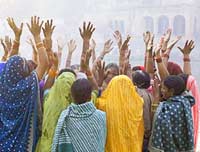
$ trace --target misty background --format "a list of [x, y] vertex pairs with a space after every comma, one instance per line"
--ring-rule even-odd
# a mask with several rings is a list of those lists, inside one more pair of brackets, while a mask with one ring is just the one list
[[[106, 62], [118, 62], [118, 52], [117, 45], [112, 34], [115, 30], [119, 30], [122, 34], [124, 40], [128, 33], [132, 38], [130, 43], [131, 53], [131, 62], [132, 66], [137, 65], [143, 65], [144, 61], [144, 44], [142, 35], [147, 29], [155, 34], [155, 42], [158, 42], [158, 38], [169, 28], [173, 29], [172, 40], [175, 36], [182, 35], [183, 37], [173, 49], [170, 57], [170, 61], [174, 61], [181, 65], [183, 64], [181, 52], [177, 48], [178, 45], [183, 47], [185, 40], [190, 39], [195, 40], [195, 49], [191, 52], [192, 73], [197, 79], [200, 85], [200, 71], [198, 67], [200, 67], [200, 0], [141, 0], [63, 0], [0, 0], [0, 37], [8, 35], [14, 38], [14, 34], [9, 27], [6, 21], [6, 17], [13, 17], [18, 26], [22, 20], [25, 23], [30, 21], [30, 17], [34, 15], [40, 16], [44, 20], [49, 19], [53, 19], [56, 27], [53, 37], [53, 47], [54, 51], [57, 51], [57, 40], [65, 42], [69, 41], [71, 39], [75, 39], [77, 43], [77, 48], [73, 55], [72, 64], [79, 63], [82, 46], [82, 41], [78, 29], [82, 24], [83, 21], [90, 21], [95, 25], [96, 29], [93, 36], [97, 44], [97, 48], [96, 49], [97, 53], [103, 49], [103, 45], [106, 40], [111, 39], [114, 41], [114, 48], [112, 52], [105, 57]], [[25, 24], [22, 35], [20, 49], [20, 54], [30, 59], [32, 54], [32, 49], [30, 45], [26, 43], [26, 40], [32, 36]], [[62, 67], [64, 67], [67, 51], [67, 44], [63, 50], [62, 63]], [[0, 55], [2, 55], [4, 51], [0, 51]], [[0, 49], [3, 50], [2, 46]]]

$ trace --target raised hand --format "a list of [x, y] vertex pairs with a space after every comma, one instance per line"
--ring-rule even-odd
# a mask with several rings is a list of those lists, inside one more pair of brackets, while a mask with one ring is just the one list
[[10, 51], [12, 47], [12, 42], [11, 38], [8, 37], [10, 36], [5, 36], [5, 42], [6, 46], [8, 49]]
[[168, 43], [170, 39], [172, 31], [172, 29], [168, 29], [166, 33], [164, 35], [164, 42], [167, 42]]
[[1, 43], [2, 47], [3, 45], [4, 51], [4, 55], [6, 58], [9, 52], [8, 48], [6, 46], [6, 44], [5, 44], [3, 39], [0, 39]]
[[80, 66], [81, 70], [82, 71], [84, 72], [89, 71], [90, 67], [89, 68], [89, 63], [92, 53], [92, 49], [88, 49], [86, 52], [86, 53], [85, 57], [81, 57], [81, 68]]
[[51, 37], [55, 28], [55, 26], [53, 26], [53, 21], [51, 18], [50, 22], [48, 19], [46, 22], [44, 28], [42, 28], [43, 32], [44, 35], [46, 39], [51, 39]]
[[146, 46], [146, 48], [149, 43], [151, 34], [149, 31], [145, 31], [147, 32], [143, 33], [143, 39], [145, 43]]
[[40, 18], [35, 16], [33, 17], [31, 17], [31, 22], [30, 26], [27, 22], [27, 25], [29, 29], [29, 30], [32, 34], [35, 40], [39, 38], [40, 40], [40, 35], [43, 23], [44, 23], [43, 20], [40, 24]]
[[23, 23], [21, 23], [20, 27], [17, 27], [13, 19], [14, 18], [9, 18], [11, 17], [7, 18], [7, 21], [10, 27], [13, 31], [15, 35], [15, 39], [16, 41], [20, 41], [20, 38], [22, 33], [23, 27]]
[[76, 43], [76, 41], [72, 39], [73, 40], [70, 40], [67, 44], [68, 48], [68, 52], [69, 54], [73, 54], [73, 53], [75, 50], [77, 46]]
[[89, 41], [90, 40], [92, 35], [95, 30], [94, 25], [93, 27], [93, 23], [92, 25], [90, 21], [87, 26], [85, 22], [83, 24], [83, 28], [81, 28], [83, 29], [79, 28], [80, 34], [84, 41], [85, 40]]
[[111, 40], [107, 40], [104, 44], [103, 55], [104, 53], [104, 55], [109, 53], [113, 50], [112, 43], [113, 45], [113, 41]]
[[[149, 32], [150, 33], [146, 33], [148, 34], [144, 37], [146, 37], [145, 40], [146, 47], [146, 51], [151, 52], [152, 52], [153, 48], [154, 34]], [[147, 41], [147, 45], [146, 43]]]
[[122, 38], [121, 33], [117, 30], [116, 30], [113, 35], [117, 43], [119, 50], [121, 48], [122, 42]]
[[172, 50], [172, 49], [177, 42], [181, 39], [181, 36], [177, 36], [175, 39], [170, 42], [167, 46], [167, 50]]
[[178, 47], [179, 50], [185, 55], [189, 55], [194, 48], [195, 47], [194, 42], [193, 40], [188, 41], [188, 39], [185, 44], [184, 48]]
[[128, 44], [129, 46], [128, 42], [129, 43], [131, 37], [128, 35], [126, 39], [123, 43], [120, 49], [120, 54], [124, 54], [125, 56], [125, 52], [126, 53], [128, 49]]

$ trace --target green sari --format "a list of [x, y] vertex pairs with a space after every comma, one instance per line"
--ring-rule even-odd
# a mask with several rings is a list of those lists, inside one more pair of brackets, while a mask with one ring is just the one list
[[58, 77], [53, 86], [49, 92], [49, 94], [45, 97], [44, 104], [43, 122], [42, 127], [42, 135], [39, 140], [37, 146], [36, 152], [50, 152], [54, 134], [58, 119], [62, 111], [66, 109], [71, 102], [72, 101], [70, 91], [72, 85], [75, 80], [75, 76], [71, 73], [69, 72], [65, 72]]

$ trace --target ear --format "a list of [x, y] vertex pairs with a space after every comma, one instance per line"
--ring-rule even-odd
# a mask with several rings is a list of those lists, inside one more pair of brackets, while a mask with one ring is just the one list
[[175, 91], [172, 87], [170, 90], [169, 88], [169, 92], [171, 96], [174, 96]]

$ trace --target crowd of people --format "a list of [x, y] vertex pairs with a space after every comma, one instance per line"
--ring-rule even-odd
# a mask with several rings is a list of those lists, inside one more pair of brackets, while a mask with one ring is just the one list
[[[158, 43], [154, 42], [154, 34], [148, 31], [143, 34], [145, 48], [144, 61], [144, 65], [131, 65], [129, 61], [131, 52], [129, 45], [131, 37], [128, 35], [124, 41], [119, 31], [114, 31], [114, 37], [118, 46], [119, 54], [119, 63], [105, 63], [104, 57], [113, 50], [113, 41], [108, 39], [105, 43], [104, 48], [97, 57], [95, 51], [96, 44], [92, 37], [95, 27], [91, 22], [84, 22], [82, 26], [79, 30], [83, 43], [80, 60], [76, 65], [71, 65], [72, 56], [78, 45], [75, 40], [68, 41], [68, 51], [65, 69], [59, 69], [61, 61], [62, 51], [62, 47], [58, 47], [58, 50], [52, 50], [52, 35], [55, 28], [53, 24], [53, 20], [48, 20], [44, 23], [39, 17], [33, 16], [30, 23], [27, 23], [28, 28], [34, 39], [27, 40], [33, 49], [32, 60], [27, 60], [19, 55], [20, 39], [23, 32], [23, 23], [18, 27], [12, 18], [8, 18], [7, 21], [15, 36], [12, 42], [8, 35], [0, 41], [4, 49], [4, 54], [1, 59], [0, 68], [0, 152], [105, 152], [192, 152], [197, 151], [198, 147], [199, 118], [200, 98], [197, 82], [191, 73], [190, 54], [194, 47], [194, 40], [186, 40], [184, 47], [178, 47], [183, 55], [183, 67], [174, 62], [169, 61], [170, 53], [173, 48], [182, 37], [178, 36], [171, 40], [172, 29], [168, 29], [161, 37]], [[43, 31], [44, 39], [40, 38]]]

